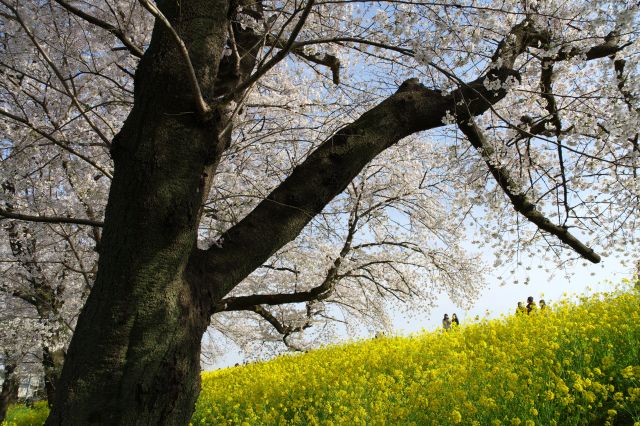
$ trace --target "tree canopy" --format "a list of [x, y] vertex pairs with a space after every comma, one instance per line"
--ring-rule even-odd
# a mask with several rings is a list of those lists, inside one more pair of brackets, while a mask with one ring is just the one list
[[[18, 321], [25, 337], [13, 352], [20, 355], [25, 344], [39, 348], [54, 409], [50, 423], [153, 422], [161, 415], [176, 423], [187, 421], [197, 390], [197, 366], [202, 334], [209, 325], [242, 344], [249, 326], [261, 340], [278, 341], [298, 350], [331, 329], [317, 326], [334, 323], [384, 325], [386, 304], [392, 301], [411, 307], [428, 306], [442, 289], [459, 301], [478, 291], [487, 267], [467, 248], [469, 239], [496, 254], [496, 265], [523, 255], [536, 255], [557, 262], [580, 257], [593, 263], [614, 252], [632, 256], [638, 249], [639, 146], [638, 19], [635, 1], [459, 1], [433, 2], [163, 0], [37, 1], [0, 0], [0, 117], [0, 147], [1, 300], [14, 314], [2, 319], [4, 328]], [[115, 383], [100, 395], [93, 381], [106, 376]], [[98, 412], [88, 401], [114, 409], [119, 413]], [[62, 378], [57, 379], [72, 335]]]

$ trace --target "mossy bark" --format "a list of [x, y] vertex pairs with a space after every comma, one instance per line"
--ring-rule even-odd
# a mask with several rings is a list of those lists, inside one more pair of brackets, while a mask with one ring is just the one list
[[[136, 72], [134, 107], [113, 143], [114, 175], [107, 206], [96, 281], [81, 314], [66, 357], [53, 409], [47, 425], [183, 425], [189, 422], [199, 390], [200, 362], [200, 339], [208, 324], [208, 309], [203, 309], [185, 275], [185, 264], [195, 246], [203, 196], [207, 191], [225, 141], [218, 137], [223, 121], [221, 113], [214, 111], [214, 117], [204, 122], [195, 111], [194, 93], [186, 77], [185, 64], [172, 37], [161, 24], [156, 23], [151, 43]], [[205, 100], [212, 97], [217, 68], [226, 39], [228, 5], [226, 1], [157, 2], [188, 46]]]

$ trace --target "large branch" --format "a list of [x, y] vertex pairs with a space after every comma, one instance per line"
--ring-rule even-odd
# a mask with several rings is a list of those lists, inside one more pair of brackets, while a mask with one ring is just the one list
[[483, 83], [487, 79], [504, 81], [515, 73], [509, 69], [490, 70], [486, 75], [446, 95], [429, 89], [413, 81], [405, 82], [397, 92], [364, 114], [354, 122], [344, 127], [322, 144], [277, 188], [250, 213], [221, 237], [221, 243], [206, 251], [194, 250], [190, 264], [191, 271], [214, 288], [213, 300], [218, 301], [251, 272], [262, 264], [281, 247], [296, 237], [305, 225], [351, 182], [364, 166], [380, 153], [405, 137], [417, 132], [442, 126], [445, 113], [456, 111], [457, 102], [464, 100], [469, 107], [458, 114], [463, 118], [482, 113], [505, 95], [504, 91], [489, 91]]
[[569, 232], [567, 228], [554, 224], [541, 213], [525, 194], [519, 193], [514, 190], [518, 186], [511, 176], [507, 169], [497, 164], [492, 160], [493, 154], [493, 150], [487, 142], [483, 134], [476, 124], [471, 120], [459, 121], [459, 127], [466, 136], [470, 142], [481, 154], [496, 181], [508, 197], [516, 211], [520, 213], [539, 228], [550, 233], [572, 248], [583, 257], [594, 263], [598, 263], [601, 257], [591, 249], [585, 245]]
[[261, 305], [277, 305], [310, 302], [320, 301], [325, 300], [333, 294], [336, 282], [340, 279], [338, 273], [343, 260], [351, 250], [353, 240], [357, 227], [358, 220], [357, 209], [351, 214], [347, 236], [339, 254], [334, 260], [331, 266], [328, 270], [322, 282], [318, 285], [306, 291], [299, 291], [292, 293], [262, 294], [258, 294], [243, 296], [228, 297], [221, 300], [214, 308], [214, 312], [246, 310], [253, 310], [254, 307]]
[[252, 310], [253, 307], [260, 305], [269, 305], [273, 306], [278, 305], [298, 303], [303, 303], [312, 301], [321, 300], [325, 293], [331, 290], [330, 286], [325, 284], [330, 284], [330, 282], [323, 282], [323, 284], [315, 287], [310, 290], [306, 291], [290, 293], [266, 294], [257, 294], [245, 296], [228, 297], [223, 299], [216, 305], [214, 313], [228, 311]]
[[[455, 113], [460, 121], [483, 113], [506, 95], [503, 83], [519, 75], [513, 68], [516, 59], [530, 46], [537, 46], [543, 36], [526, 20], [516, 26], [499, 46], [493, 58], [494, 63], [487, 73], [447, 94], [426, 88], [415, 79], [407, 80], [398, 91], [348, 125], [339, 130], [312, 153], [276, 189], [239, 223], [223, 234], [218, 243], [207, 250], [193, 249], [188, 268], [189, 279], [205, 293], [201, 297], [210, 297], [214, 305], [219, 301], [243, 279], [267, 260], [271, 255], [298, 235], [307, 223], [350, 183], [373, 158], [405, 137], [418, 132], [442, 126], [446, 113]], [[499, 80], [500, 90], [488, 90], [484, 82]]]
[[619, 33], [614, 30], [605, 36], [603, 43], [593, 46], [585, 50], [577, 48], [572, 48], [568, 50], [562, 50], [557, 55], [550, 59], [554, 61], [561, 61], [573, 58], [579, 55], [585, 55], [586, 60], [592, 60], [611, 56], [615, 54], [631, 44], [633, 42], [628, 42], [624, 44], [619, 44]]

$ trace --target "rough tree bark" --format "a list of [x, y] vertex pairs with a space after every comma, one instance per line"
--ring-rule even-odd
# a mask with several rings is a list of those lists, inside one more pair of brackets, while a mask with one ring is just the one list
[[214, 170], [228, 141], [226, 111], [215, 99], [228, 94], [242, 78], [224, 68], [221, 54], [226, 42], [229, 19], [235, 8], [228, 0], [183, 0], [179, 2], [157, 1], [160, 8], [176, 30], [188, 50], [203, 99], [211, 104], [210, 114], [199, 114], [197, 97], [187, 77], [186, 65], [175, 39], [162, 23], [156, 22], [151, 42], [136, 71], [134, 107], [113, 144], [114, 174], [106, 211], [97, 278], [80, 318], [66, 358], [55, 402], [47, 425], [134, 424], [188, 425], [199, 390], [200, 376], [199, 359], [201, 338], [219, 301], [256, 268], [290, 240], [378, 154], [409, 134], [440, 126], [446, 111], [458, 111], [459, 118], [480, 114], [504, 96], [504, 91], [489, 92], [482, 83], [486, 78], [503, 80], [517, 74], [511, 70], [516, 57], [537, 37], [525, 25], [514, 28], [513, 35], [496, 50], [502, 66], [448, 94], [430, 90], [410, 79], [393, 95], [339, 131], [316, 150], [248, 216], [222, 236], [222, 244], [207, 250], [197, 250], [196, 241], [203, 199], [208, 193]]
[[44, 373], [44, 383], [47, 400], [49, 407], [51, 408], [55, 399], [57, 383], [61, 374], [64, 362], [65, 353], [63, 349], [52, 349], [47, 346], [42, 346], [42, 362]]
[[[208, 323], [207, 312], [198, 301], [197, 292], [186, 278], [185, 270], [190, 253], [194, 250], [203, 197], [208, 191], [214, 169], [224, 148], [225, 138], [221, 137], [223, 120], [219, 109], [206, 121], [196, 113], [192, 90], [185, 76], [185, 64], [171, 35], [162, 24], [156, 23], [151, 42], [136, 71], [134, 107], [113, 143], [114, 176], [106, 210], [97, 278], [79, 320], [67, 354], [54, 407], [46, 424], [74, 425], [105, 424], [188, 424], [198, 392], [200, 339]], [[212, 100], [215, 81], [228, 26], [229, 1], [196, 1], [157, 2], [187, 45], [204, 98]]]
[[16, 402], [18, 396], [19, 382], [16, 373], [17, 364], [10, 361], [8, 356], [5, 357], [4, 371], [3, 373], [4, 377], [2, 387], [0, 394], [0, 423], [2, 423], [6, 416], [9, 404]]

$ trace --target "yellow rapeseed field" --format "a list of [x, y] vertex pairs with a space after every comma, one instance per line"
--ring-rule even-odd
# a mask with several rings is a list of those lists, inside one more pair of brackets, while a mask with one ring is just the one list
[[[627, 283], [625, 288], [606, 294], [580, 298], [577, 303], [563, 302], [529, 315], [525, 313], [466, 325], [448, 332], [439, 331], [410, 337], [388, 337], [322, 349], [298, 356], [283, 356], [268, 362], [204, 373], [202, 390], [191, 425], [523, 425], [640, 425], [640, 292]], [[48, 411], [45, 402], [34, 408], [13, 405], [4, 424], [20, 426], [43, 424]]]
[[563, 302], [531, 314], [521, 314], [465, 325], [450, 332], [433, 332], [410, 337], [388, 337], [317, 350], [300, 356], [283, 356], [268, 362], [204, 373], [202, 391], [192, 421], [192, 425], [456, 425], [555, 425], [620, 424], [640, 426], [640, 293], [627, 284], [626, 289], [583, 298], [577, 303]]

